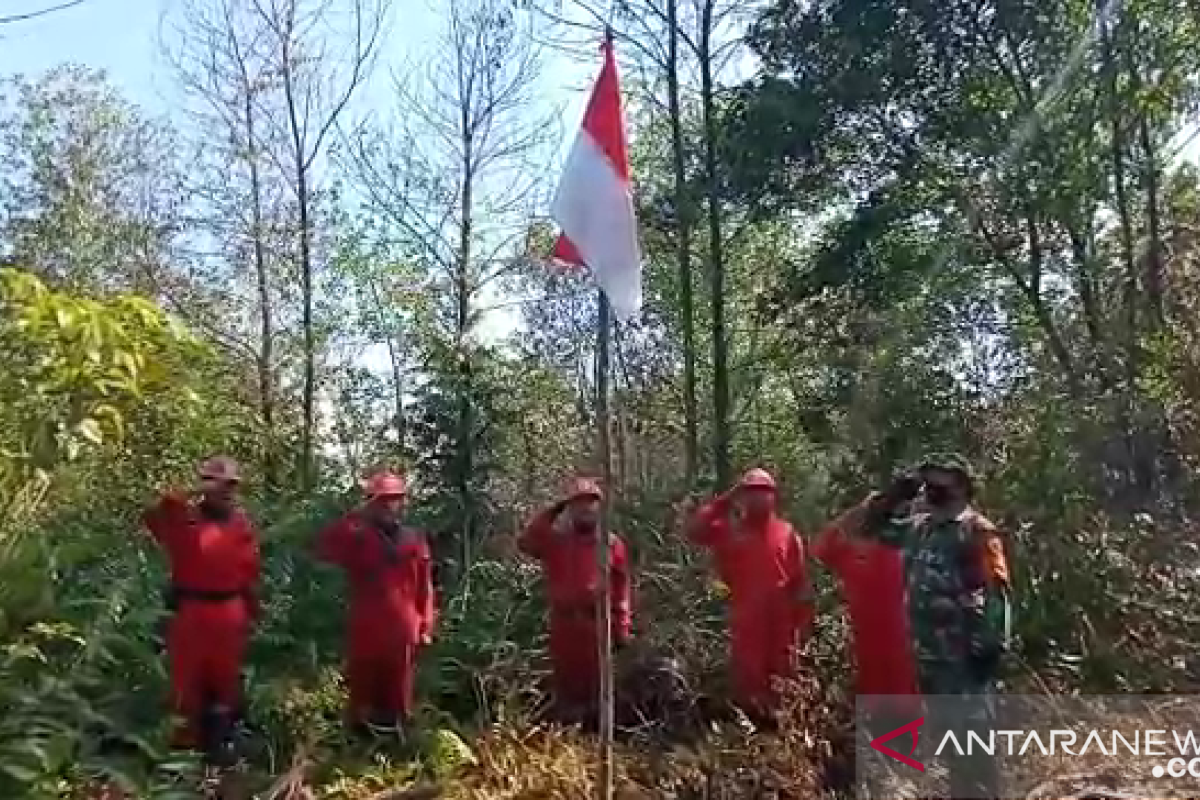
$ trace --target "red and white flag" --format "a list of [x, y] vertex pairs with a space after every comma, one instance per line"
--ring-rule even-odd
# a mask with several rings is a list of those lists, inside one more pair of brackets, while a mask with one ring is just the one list
[[640, 249], [629, 175], [626, 142], [616, 66], [611, 40], [603, 44], [604, 63], [588, 104], [581, 128], [568, 155], [551, 209], [551, 216], [562, 231], [555, 245], [553, 258], [589, 268], [608, 299], [617, 319], [626, 320], [639, 314], [642, 298]]

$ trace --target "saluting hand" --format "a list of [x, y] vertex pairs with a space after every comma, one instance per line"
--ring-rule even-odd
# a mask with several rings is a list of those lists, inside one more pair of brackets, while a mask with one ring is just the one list
[[920, 478], [910, 473], [902, 473], [894, 478], [885, 490], [875, 496], [870, 504], [873, 514], [884, 516], [891, 514], [899, 507], [911, 501], [919, 495], [922, 487], [922, 482]]
[[923, 482], [919, 476], [906, 472], [894, 478], [887, 491], [889, 499], [895, 500], [897, 505], [911, 501], [916, 498], [921, 491]]
[[674, 526], [679, 530], [685, 530], [700, 503], [696, 495], [689, 494], [673, 505], [674, 519]]

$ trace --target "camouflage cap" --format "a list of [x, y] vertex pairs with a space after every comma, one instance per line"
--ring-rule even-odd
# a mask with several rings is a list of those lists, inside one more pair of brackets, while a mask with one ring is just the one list
[[977, 475], [969, 461], [960, 454], [943, 452], [929, 455], [921, 461], [919, 472], [924, 473], [930, 471], [941, 471], [953, 473], [959, 475], [967, 486], [969, 492], [973, 492], [978, 480]]

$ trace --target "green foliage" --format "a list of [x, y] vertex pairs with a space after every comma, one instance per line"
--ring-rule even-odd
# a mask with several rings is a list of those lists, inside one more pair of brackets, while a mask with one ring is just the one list
[[84, 450], [123, 440], [130, 415], [147, 402], [147, 397], [167, 395], [189, 412], [200, 399], [176, 381], [184, 363], [203, 357], [204, 347], [144, 299], [128, 296], [102, 302], [49, 290], [32, 274], [8, 267], [0, 272], [0, 351], [7, 367], [0, 381], [0, 428], [0, 496], [7, 498], [0, 520], [0, 532], [8, 534], [17, 523], [28, 523], [57, 468], [79, 458]]
[[450, 568], [447, 578], [460, 579], [469, 571], [482, 541], [492, 529], [499, 510], [491, 503], [487, 488], [497, 469], [497, 441], [501, 424], [499, 398], [503, 390], [498, 355], [489, 348], [452, 349], [435, 340], [430, 343], [429, 371], [420, 391], [411, 433], [418, 455], [414, 466], [423, 479], [430, 502], [426, 504], [423, 522], [438, 535], [434, 545], [443, 564]]
[[19, 78], [0, 81], [0, 234], [0, 252], [50, 280], [93, 289], [158, 292], [171, 280], [157, 271], [175, 243], [178, 176], [174, 168], [174, 143], [170, 129], [147, 119], [112, 86], [102, 72], [65, 64], [32, 81]]

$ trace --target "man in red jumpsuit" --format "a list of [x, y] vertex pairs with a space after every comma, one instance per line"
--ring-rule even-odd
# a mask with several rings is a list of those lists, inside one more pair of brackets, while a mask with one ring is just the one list
[[241, 667], [252, 621], [258, 616], [257, 586], [260, 568], [259, 550], [252, 524], [235, 499], [240, 481], [238, 465], [228, 457], [215, 457], [203, 463], [199, 469], [200, 489], [193, 497], [181, 492], [169, 492], [144, 514], [144, 523], [167, 556], [171, 573], [170, 606], [173, 611], [167, 638], [173, 708], [182, 721], [173, 735], [173, 746], [187, 748], [202, 746], [211, 757], [215, 749], [226, 745], [233, 722], [242, 710]]
[[[535, 516], [518, 539], [519, 550], [540, 562], [544, 571], [548, 592], [550, 653], [552, 664], [555, 707], [558, 716], [565, 721], [592, 725], [596, 721], [600, 675], [597, 617], [601, 588], [597, 552], [597, 542], [601, 489], [595, 481], [581, 478], [572, 483], [566, 497]], [[611, 622], [614, 646], [620, 646], [628, 640], [631, 628], [631, 593], [627, 552], [623, 540], [615, 534], [609, 534]]]
[[812, 554], [838, 577], [850, 617], [854, 659], [857, 672], [856, 689], [859, 696], [876, 696], [867, 702], [868, 710], [883, 732], [896, 726], [887, 727], [893, 720], [908, 721], [920, 706], [906, 607], [906, 576], [903, 551], [857, 533], [861, 514], [855, 509], [841, 516], [825, 527], [813, 545]]
[[367, 503], [323, 530], [318, 537], [318, 556], [346, 571], [350, 592], [346, 674], [349, 687], [349, 721], [355, 733], [368, 733], [372, 728], [397, 729], [410, 718], [414, 709], [414, 688], [418, 649], [430, 642], [438, 614], [432, 579], [432, 555], [424, 533], [400, 524], [407, 492], [404, 478], [387, 471], [373, 475], [366, 484]]
[[730, 590], [731, 665], [735, 697], [745, 713], [767, 726], [778, 701], [772, 679], [792, 676], [792, 654], [798, 635], [807, 635], [813, 620], [812, 596], [802, 540], [792, 526], [776, 514], [777, 490], [773, 477], [763, 469], [750, 469], [735, 487], [698, 509], [687, 528], [690, 540], [713, 551], [718, 577]]

